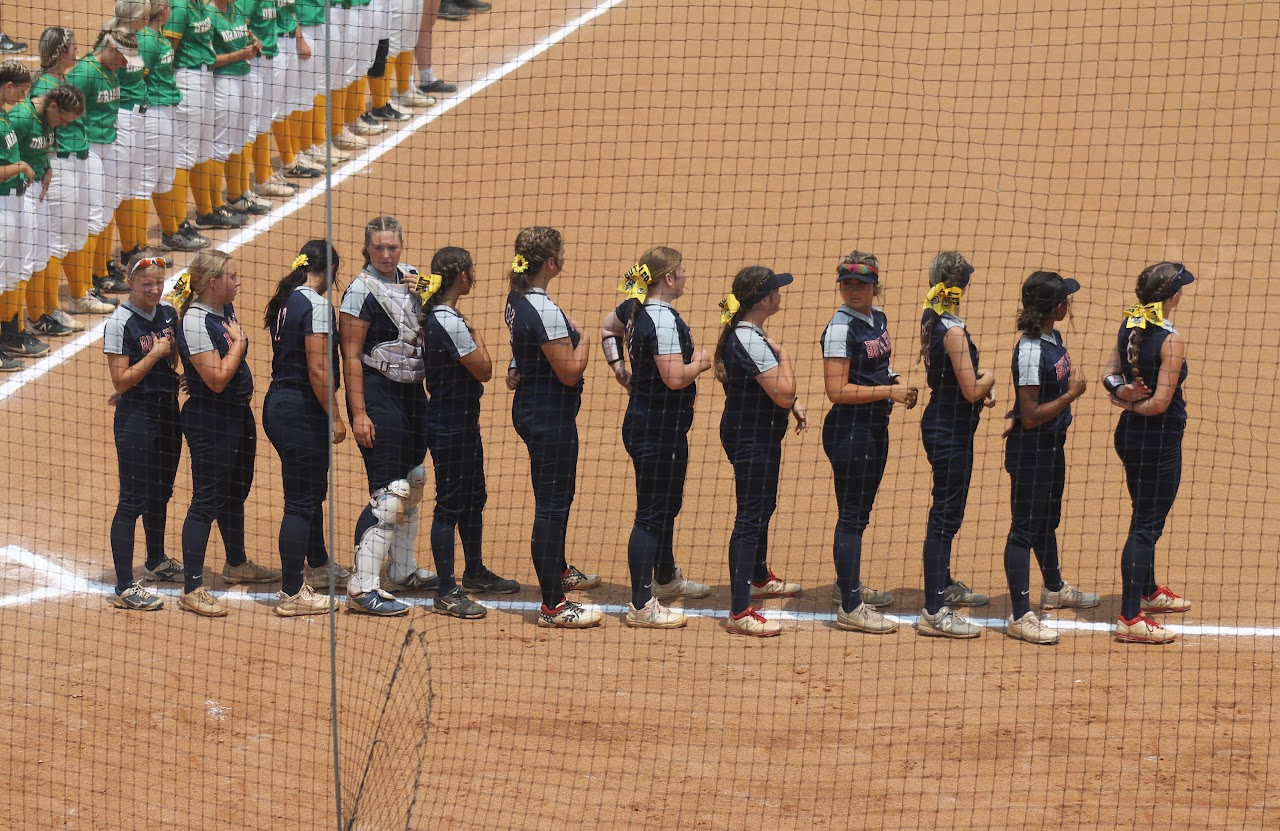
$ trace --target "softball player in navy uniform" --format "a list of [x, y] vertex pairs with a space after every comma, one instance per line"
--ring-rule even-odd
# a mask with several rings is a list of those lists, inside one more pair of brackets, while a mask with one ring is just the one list
[[888, 422], [894, 403], [913, 409], [918, 397], [918, 389], [903, 384], [891, 368], [892, 346], [885, 312], [872, 304], [880, 291], [878, 258], [873, 254], [854, 251], [845, 256], [835, 272], [842, 302], [820, 338], [824, 361], [824, 387], [833, 406], [823, 424], [823, 448], [832, 465], [838, 513], [832, 550], [837, 576], [833, 600], [839, 607], [835, 624], [842, 629], [882, 634], [897, 630], [897, 622], [884, 617], [876, 608], [892, 604], [893, 596], [861, 584], [861, 565], [863, 538], [888, 459]]
[[213, 521], [217, 521], [227, 557], [221, 574], [230, 582], [270, 582], [280, 577], [280, 571], [262, 567], [247, 558], [244, 539], [244, 503], [252, 486], [256, 445], [256, 422], [250, 405], [254, 383], [246, 360], [248, 337], [237, 321], [233, 305], [240, 283], [238, 267], [228, 254], [214, 248], [197, 253], [175, 290], [181, 325], [178, 342], [186, 376], [189, 397], [182, 409], [181, 422], [190, 452], [193, 496], [182, 531], [184, 590], [179, 599], [179, 607], [210, 618], [227, 615], [226, 604], [208, 592], [203, 583], [205, 555]]
[[578, 446], [576, 415], [580, 408], [584, 374], [589, 355], [589, 339], [585, 331], [553, 302], [547, 292], [548, 283], [562, 272], [565, 262], [561, 233], [549, 227], [529, 227], [517, 235], [504, 318], [510, 332], [513, 361], [507, 384], [515, 389], [511, 416], [516, 430], [528, 449], [535, 507], [531, 541], [531, 553], [542, 597], [538, 626], [583, 629], [603, 622], [601, 611], [567, 600], [565, 591], [599, 586], [600, 576], [584, 574], [567, 563], [565, 552], [569, 516], [575, 495]]
[[925, 363], [931, 396], [921, 419], [922, 439], [933, 474], [932, 501], [923, 549], [925, 608], [915, 627], [921, 635], [957, 638], [978, 638], [982, 628], [954, 612], [952, 607], [985, 605], [990, 600], [950, 576], [951, 544], [963, 521], [972, 472], [974, 453], [973, 440], [983, 407], [994, 407], [994, 374], [978, 365], [978, 351], [959, 313], [961, 297], [975, 270], [959, 252], [940, 252], [929, 268], [930, 286], [921, 321], [921, 355]]
[[1186, 344], [1168, 318], [1180, 303], [1184, 288], [1196, 279], [1181, 263], [1160, 262], [1145, 269], [1138, 277], [1136, 288], [1138, 303], [1128, 308], [1104, 372], [1103, 383], [1113, 403], [1123, 409], [1115, 431], [1114, 446], [1124, 468], [1132, 506], [1131, 523], [1121, 559], [1122, 604], [1114, 635], [1121, 642], [1161, 644], [1173, 641], [1174, 634], [1150, 618], [1150, 614], [1187, 612], [1192, 604], [1155, 580], [1155, 547], [1162, 534], [1180, 484], [1182, 469], [1182, 444], [1187, 415], [1183, 386], [1187, 376]]
[[[661, 605], [662, 599], [706, 597], [711, 587], [686, 579], [674, 563], [673, 541], [674, 525], [682, 505], [689, 458], [688, 433], [693, 420], [697, 377], [713, 366], [708, 350], [695, 350], [689, 329], [672, 304], [685, 293], [688, 277], [682, 254], [674, 249], [660, 246], [649, 249], [628, 272], [619, 288], [627, 297], [603, 322], [602, 348], [617, 378], [631, 392], [622, 429], [623, 444], [632, 459], [635, 472], [637, 509], [627, 548], [633, 594], [624, 621], [629, 626], [647, 628], [675, 628], [687, 625], [686, 616]], [[631, 371], [627, 373], [624, 355], [630, 355]]]
[[[263, 429], [280, 457], [285, 507], [279, 533], [282, 585], [275, 613], [286, 617], [330, 612], [333, 601], [312, 591], [329, 586], [328, 555], [324, 534], [323, 507], [328, 487], [331, 445], [341, 444], [347, 431], [338, 411], [331, 407], [340, 382], [335, 314], [326, 294], [341, 265], [337, 252], [325, 240], [311, 240], [303, 246], [288, 275], [280, 281], [264, 312], [264, 323], [273, 338], [272, 378], [263, 407]], [[334, 587], [343, 588], [350, 572], [334, 563]]]
[[1029, 591], [1030, 552], [1035, 551], [1043, 579], [1041, 609], [1092, 608], [1100, 602], [1098, 595], [1084, 592], [1062, 580], [1056, 531], [1060, 523], [1066, 466], [1065, 459], [1066, 432], [1072, 421], [1071, 403], [1085, 392], [1086, 382], [1073, 363], [1056, 324], [1068, 315], [1071, 295], [1080, 290], [1079, 282], [1052, 272], [1036, 271], [1027, 278], [1022, 289], [1022, 309], [1016, 322], [1022, 333], [1013, 358], [1012, 369], [1016, 395], [1010, 415], [1012, 422], [1006, 435], [1006, 467], [1011, 479], [1011, 524], [1004, 552], [1004, 564], [1013, 606], [1006, 632], [1010, 637], [1036, 644], [1055, 644], [1060, 639], [1057, 632], [1045, 626], [1030, 608]]
[[182, 582], [184, 568], [165, 554], [164, 544], [168, 504], [172, 494], [181, 451], [182, 439], [179, 417], [176, 339], [179, 325], [176, 309], [161, 300], [169, 261], [146, 251], [137, 253], [126, 266], [130, 295], [105, 323], [104, 348], [115, 394], [114, 434], [118, 458], [120, 495], [109, 533], [117, 582], [111, 603], [118, 608], [146, 611], [163, 607], [160, 596], [133, 579], [133, 557], [136, 520], [141, 516], [146, 544], [145, 575], [152, 580]]
[[348, 607], [356, 612], [382, 616], [405, 615], [409, 607], [383, 589], [381, 573], [385, 566], [387, 585], [406, 590], [434, 590], [439, 583], [432, 571], [417, 568], [416, 551], [420, 506], [426, 481], [427, 405], [421, 347], [421, 300], [415, 292], [418, 270], [400, 263], [403, 245], [403, 228], [394, 217], [379, 216], [366, 225], [364, 239], [365, 268], [346, 290], [340, 309], [340, 332], [350, 425], [364, 461], [371, 496], [355, 526], [355, 570], [348, 583]]
[[725, 389], [726, 399], [720, 425], [721, 443], [734, 470], [737, 509], [728, 552], [731, 587], [731, 611], [725, 626], [730, 633], [769, 638], [780, 634], [781, 624], [766, 619], [751, 603], [756, 600], [799, 595], [802, 586], [779, 579], [767, 565], [769, 523], [776, 508], [781, 459], [781, 442], [786, 433], [789, 414], [795, 416], [797, 434], [808, 428], [807, 410], [797, 397], [793, 363], [785, 349], [767, 336], [762, 324], [782, 307], [780, 289], [792, 283], [794, 277], [758, 265], [741, 269], [733, 280], [731, 294], [721, 300], [721, 322], [726, 328], [719, 338], [714, 358], [716, 376]]
[[[458, 309], [458, 302], [475, 288], [476, 270], [470, 253], [458, 247], [445, 247], [434, 254], [431, 272], [421, 293], [424, 303], [423, 350], [428, 394], [428, 425], [436, 485], [436, 500], [431, 531], [431, 545], [440, 582], [433, 606], [434, 612], [461, 618], [483, 618], [488, 610], [467, 597], [465, 591], [512, 593], [519, 591], [520, 583], [496, 575], [483, 564], [483, 512], [487, 499], [482, 440], [479, 425], [480, 403], [485, 383], [492, 378], [492, 360], [484, 342]], [[455, 580], [455, 532], [462, 544], [465, 566], [461, 590]]]

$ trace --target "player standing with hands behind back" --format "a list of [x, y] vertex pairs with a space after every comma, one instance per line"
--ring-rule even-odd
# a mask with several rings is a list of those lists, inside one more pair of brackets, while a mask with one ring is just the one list
[[954, 613], [952, 606], [983, 606], [990, 600], [950, 577], [951, 544], [963, 521], [973, 468], [974, 438], [982, 409], [995, 406], [994, 373], [979, 366], [977, 349], [959, 315], [960, 300], [974, 270], [960, 252], [941, 252], [929, 268], [930, 288], [923, 309], [920, 340], [931, 395], [921, 420], [922, 439], [933, 473], [932, 501], [923, 549], [925, 608], [915, 627], [921, 635], [956, 638], [978, 638], [982, 628]]

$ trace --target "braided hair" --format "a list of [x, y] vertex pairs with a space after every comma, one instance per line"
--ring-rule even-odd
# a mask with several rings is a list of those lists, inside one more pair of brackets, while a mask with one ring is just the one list
[[70, 27], [56, 26], [45, 28], [39, 40], [38, 45], [40, 71], [36, 78], [53, 70], [60, 61], [75, 45], [74, 31]]
[[85, 97], [82, 91], [73, 85], [67, 84], [61, 84], [42, 96], [46, 107], [53, 105], [59, 112], [71, 114], [78, 118], [83, 114], [86, 106]]
[[1045, 332], [1045, 325], [1056, 306], [1055, 301], [1064, 282], [1062, 276], [1055, 272], [1037, 271], [1029, 275], [1023, 285], [1021, 292], [1021, 308], [1016, 319], [1016, 328], [1031, 338], [1038, 338]]
[[0, 86], [10, 84], [22, 86], [30, 84], [32, 80], [31, 72], [25, 64], [19, 61], [11, 59], [0, 62]]
[[288, 301], [294, 290], [306, 282], [309, 274], [326, 274], [330, 284], [333, 282], [340, 267], [340, 258], [335, 248], [325, 240], [309, 240], [301, 249], [299, 259], [306, 257], [306, 263], [294, 267], [285, 277], [280, 280], [264, 311], [263, 326], [270, 329], [271, 322], [276, 319]]
[[514, 244], [515, 255], [525, 261], [524, 268], [517, 271], [514, 265], [509, 274], [509, 289], [524, 295], [531, 289], [533, 280], [541, 271], [547, 262], [558, 256], [563, 248], [562, 234], [555, 229], [543, 226], [534, 226], [520, 230]]
[[209, 248], [198, 252], [191, 261], [187, 269], [190, 292], [177, 301], [176, 308], [179, 318], [183, 317], [191, 305], [213, 280], [221, 276], [227, 264], [231, 259], [231, 255], [218, 249]]
[[[651, 275], [649, 285], [664, 278], [667, 274], [673, 274], [679, 269], [682, 262], [682, 254], [676, 249], [664, 246], [653, 246], [640, 257], [637, 264], [645, 266]], [[625, 336], [625, 344], [628, 354], [630, 352], [635, 320], [643, 305], [639, 298], [629, 298], [627, 302], [631, 304]]]
[[[938, 254], [931, 263], [928, 270], [930, 287], [943, 283], [949, 288], [966, 285], [973, 269], [961, 252], [945, 251]], [[922, 324], [920, 334], [920, 349], [917, 359], [917, 364], [927, 356], [931, 326]]]
[[[1135, 292], [1139, 302], [1144, 304], [1167, 299], [1177, 292], [1171, 290], [1180, 272], [1180, 267], [1174, 263], [1162, 262], [1149, 266], [1141, 272], [1136, 281]], [[1141, 347], [1146, 335], [1146, 328], [1136, 327], [1129, 330], [1125, 359], [1134, 380], [1145, 383], [1138, 370], [1138, 363]]]
[[761, 290], [774, 275], [774, 271], [765, 266], [745, 266], [734, 277], [730, 291], [740, 304], [738, 311], [733, 314], [728, 324], [723, 327], [717, 343], [714, 355], [715, 378], [723, 384], [728, 380], [727, 373], [724, 363], [724, 354], [729, 338], [744, 314], [752, 309], [762, 298], [758, 296]]

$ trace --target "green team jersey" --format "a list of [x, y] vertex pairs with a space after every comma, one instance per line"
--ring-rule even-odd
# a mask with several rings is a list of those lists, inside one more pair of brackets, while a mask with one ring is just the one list
[[[5, 113], [0, 108], [0, 166], [10, 165], [21, 161], [18, 136]], [[26, 176], [20, 173], [0, 183], [0, 189], [8, 189], [22, 186], [26, 181]]]
[[[56, 130], [54, 148], [56, 153], [65, 153], [70, 154], [87, 153], [89, 146], [84, 116]], [[34, 83], [30, 97], [38, 97], [44, 95], [64, 82], [53, 76], [43, 72]]]
[[276, 0], [237, 0], [235, 7], [248, 20], [249, 30], [258, 38], [262, 45], [262, 57], [273, 58], [278, 54], [277, 35], [278, 4]]
[[85, 94], [86, 108], [83, 120], [88, 140], [92, 144], [112, 144], [116, 141], [118, 107], [121, 91], [116, 72], [107, 69], [100, 64], [95, 56], [90, 55], [81, 59], [67, 75], [66, 82], [78, 87]]
[[9, 123], [17, 134], [21, 159], [32, 167], [37, 180], [43, 177], [49, 166], [49, 155], [54, 145], [54, 132], [39, 115], [31, 99], [27, 99], [17, 105], [8, 113]]
[[145, 81], [147, 88], [150, 106], [172, 106], [181, 102], [182, 96], [176, 83], [174, 71], [175, 54], [168, 39], [150, 28], [143, 28], [138, 34], [139, 51], [145, 65]]
[[321, 0], [295, 0], [295, 8], [298, 24], [304, 26], [321, 26], [326, 22], [325, 3]]
[[277, 0], [277, 16], [276, 20], [277, 38], [294, 36], [298, 23], [297, 11], [294, 0]]
[[164, 24], [162, 34], [168, 38], [179, 39], [174, 64], [176, 69], [211, 69], [217, 57], [212, 44], [213, 26], [208, 7], [202, 0], [172, 0], [170, 20]]
[[145, 67], [134, 68], [127, 65], [116, 72], [121, 90], [119, 109], [130, 109], [135, 106], [146, 106], [148, 102], [148, 93], [145, 81]]
[[[214, 31], [212, 43], [215, 52], [220, 56], [229, 55], [250, 45], [250, 31], [245, 16], [239, 12], [234, 4], [227, 12], [222, 12], [216, 5], [210, 4], [209, 11]], [[239, 60], [213, 70], [216, 76], [225, 76], [240, 77], [248, 75], [250, 68], [248, 60]]]

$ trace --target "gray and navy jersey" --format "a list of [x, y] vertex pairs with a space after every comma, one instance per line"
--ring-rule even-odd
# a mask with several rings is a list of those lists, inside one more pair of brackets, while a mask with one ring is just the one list
[[269, 326], [273, 350], [271, 385], [310, 391], [311, 385], [306, 353], [306, 341], [309, 335], [332, 335], [331, 367], [335, 391], [339, 385], [340, 373], [334, 311], [328, 299], [305, 285], [294, 290]]
[[935, 416], [950, 416], [968, 420], [978, 419], [983, 405], [981, 401], [970, 403], [961, 392], [951, 361], [946, 352], [944, 341], [945, 336], [950, 329], [959, 328], [964, 332], [974, 372], [978, 369], [978, 351], [962, 319], [948, 313], [939, 316], [931, 310], [925, 309], [922, 317], [921, 330], [926, 340], [924, 355], [927, 384], [931, 392], [928, 408], [934, 411]]
[[[160, 303], [149, 315], [125, 300], [108, 318], [104, 331], [104, 354], [128, 355], [130, 367], [139, 362], [149, 352], [157, 339], [165, 337], [176, 344], [179, 326], [176, 310], [166, 303]], [[176, 372], [177, 352], [176, 348], [163, 360], [154, 365], [140, 381], [122, 395], [125, 400], [157, 395], [177, 395], [180, 383]]]
[[[1122, 322], [1117, 337], [1117, 346], [1122, 372], [1127, 382], [1132, 382], [1136, 374], [1140, 375], [1143, 381], [1153, 394], [1157, 388], [1162, 360], [1160, 353], [1162, 345], [1169, 335], [1177, 333], [1171, 322], [1165, 319], [1160, 327], [1148, 325], [1145, 330], [1129, 329]], [[1187, 420], [1187, 413], [1183, 385], [1188, 375], [1188, 364], [1184, 359], [1173, 396], [1165, 412], [1157, 416], [1145, 416], [1127, 411], [1121, 417], [1136, 417], [1143, 426], [1158, 428], [1167, 426], [1181, 428]], [[1136, 368], [1131, 366], [1127, 358], [1130, 345], [1139, 332], [1144, 332], [1137, 357]]]
[[[847, 383], [871, 387], [891, 385], [894, 375], [891, 369], [892, 345], [887, 326], [887, 315], [875, 306], [869, 315], [843, 305], [835, 312], [821, 338], [823, 358], [843, 359], [849, 362]], [[838, 419], [865, 415], [886, 418], [892, 407], [892, 401], [877, 401], [859, 405], [841, 404], [834, 405], [828, 418]]]
[[686, 429], [691, 422], [696, 394], [696, 382], [676, 391], [665, 385], [657, 366], [657, 356], [680, 355], [684, 364], [690, 364], [695, 350], [689, 328], [672, 305], [664, 301], [649, 298], [633, 318], [632, 312], [636, 304], [628, 300], [618, 306], [614, 313], [630, 330], [629, 356], [631, 361], [632, 387], [627, 413], [641, 423], [656, 419], [664, 424], [681, 422]]
[[484, 385], [461, 363], [461, 359], [475, 352], [478, 347], [463, 315], [450, 306], [440, 304], [428, 309], [424, 319], [423, 332], [423, 352], [426, 375], [426, 387], [429, 394], [428, 417], [434, 432], [478, 425], [481, 398], [484, 392]]
[[253, 381], [246, 356], [240, 363], [234, 375], [222, 392], [214, 393], [203, 381], [191, 360], [193, 355], [216, 351], [220, 357], [225, 357], [232, 347], [226, 324], [236, 321], [233, 305], [227, 304], [219, 310], [198, 302], [193, 302], [182, 318], [178, 342], [187, 380], [188, 391], [191, 397], [218, 400], [247, 401], [253, 394]]
[[[1034, 337], [1024, 334], [1019, 340], [1012, 360], [1012, 374], [1015, 387], [1039, 387], [1037, 403], [1042, 404], [1056, 399], [1067, 391], [1072, 363], [1060, 333], [1056, 329]], [[1052, 419], [1028, 431], [1022, 426], [1019, 402], [1015, 392], [1012, 415], [1014, 421], [1013, 432], [1064, 432], [1073, 420], [1070, 405]]]
[[570, 329], [566, 316], [543, 289], [532, 288], [525, 295], [515, 291], [509, 293], [504, 314], [504, 319], [510, 331], [512, 352], [521, 380], [513, 407], [577, 412], [583, 387], [582, 379], [572, 386], [566, 386], [560, 381], [542, 350], [543, 344], [567, 338], [575, 349], [580, 339], [579, 333]]
[[777, 406], [756, 379], [759, 375], [779, 366], [778, 356], [768, 344], [763, 330], [751, 323], [741, 322], [727, 335], [722, 357], [726, 379], [723, 385], [726, 393], [726, 400], [721, 422], [721, 431], [730, 430], [781, 440], [786, 430], [789, 408]]

